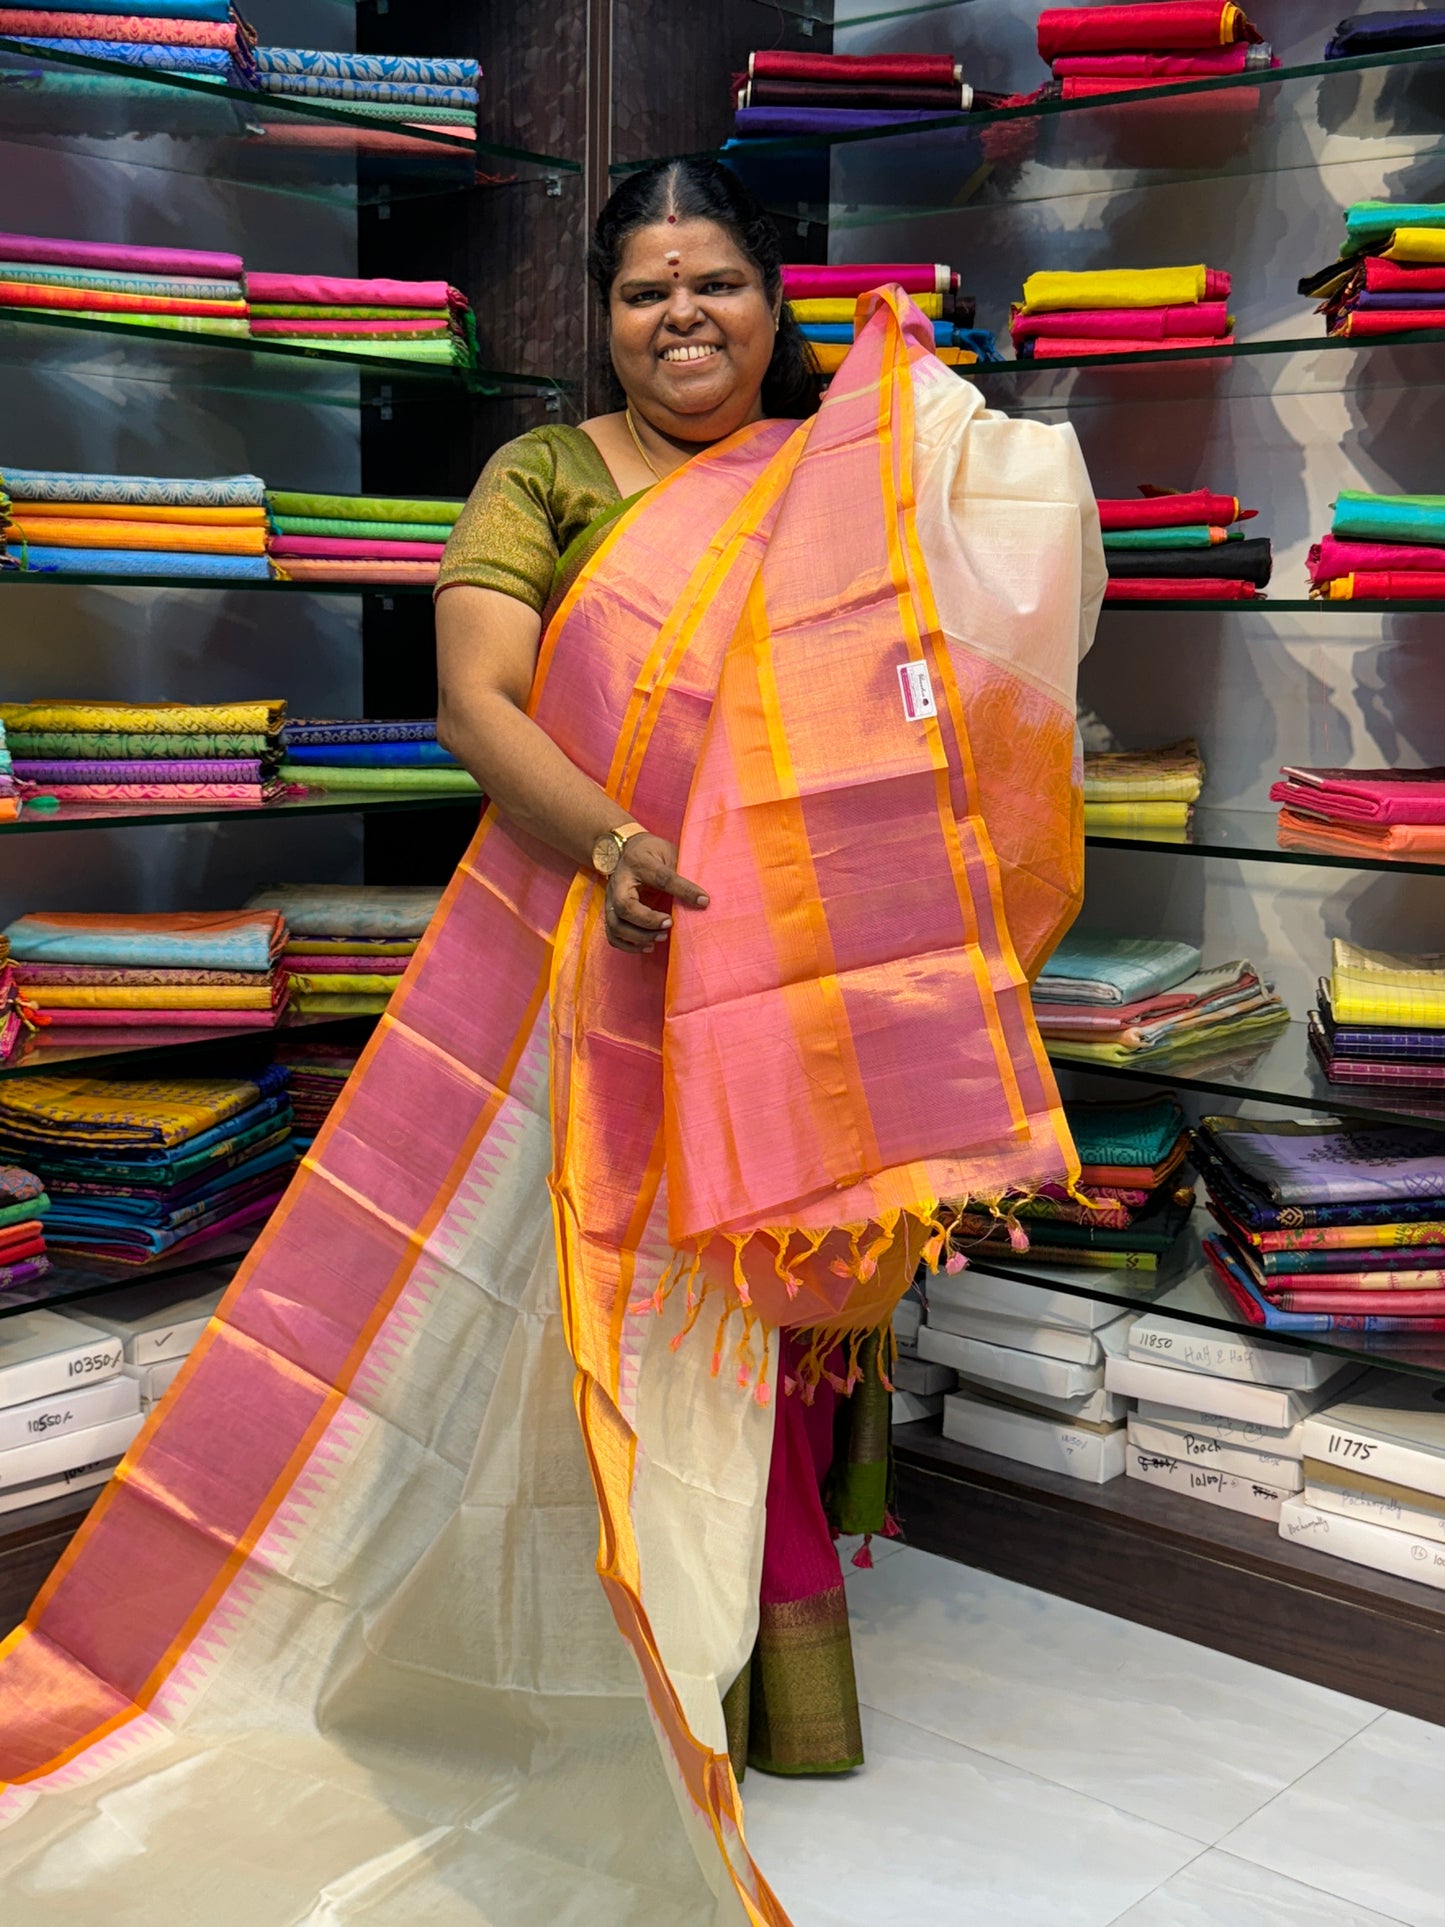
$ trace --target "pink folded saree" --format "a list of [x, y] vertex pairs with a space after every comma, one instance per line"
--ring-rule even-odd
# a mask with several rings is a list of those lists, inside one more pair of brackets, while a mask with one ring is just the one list
[[404, 974], [410, 960], [409, 956], [376, 956], [368, 953], [313, 955], [300, 951], [294, 952], [288, 948], [286, 955], [286, 968], [299, 974], [351, 974], [361, 970], [372, 976], [393, 975], [399, 977]]
[[46, 783], [43, 792], [63, 803], [170, 804], [235, 804], [257, 806], [276, 800], [288, 793], [288, 785], [273, 781], [262, 784], [238, 783], [163, 783], [150, 781], [126, 783]]
[[1308, 566], [1311, 582], [1316, 585], [1357, 572], [1445, 572], [1445, 548], [1348, 539], [1327, 535], [1309, 549]]
[[436, 543], [341, 537], [324, 537], [279, 535], [271, 538], [268, 552], [279, 559], [300, 558], [365, 560], [369, 558], [384, 560], [440, 563], [446, 543]]
[[856, 296], [886, 285], [895, 285], [910, 293], [947, 293], [954, 281], [951, 272], [945, 265], [932, 263], [863, 263], [855, 265], [823, 266], [787, 265], [782, 269], [785, 299], [840, 298]]
[[176, 45], [235, 50], [254, 41], [254, 35], [234, 21], [214, 21], [145, 16], [143, 0], [138, 0], [137, 15], [0, 7], [0, 36], [23, 38], [33, 37], [92, 40], [159, 45]]
[[[113, 1872], [78, 1849], [124, 1786], [127, 1903], [139, 1917], [253, 1927], [259, 1877], [275, 1919], [304, 1919], [321, 1893], [359, 1895], [396, 1921], [571, 1919], [787, 1927], [788, 1914], [747, 1848], [722, 1703], [756, 1644], [777, 1404], [820, 1383], [846, 1394], [921, 1261], [941, 1260], [953, 1210], [1080, 1174], [1027, 986], [1082, 898], [1082, 798], [1074, 754], [1076, 665], [1103, 590], [1091, 495], [1071, 429], [999, 416], [931, 354], [929, 325], [900, 296], [882, 294], [815, 418], [751, 423], [584, 532], [547, 611], [528, 713], [581, 770], [670, 840], [712, 894], [706, 910], [679, 912], [667, 953], [630, 957], [607, 946], [596, 879], [488, 812], [365, 1053], [215, 1317], [0, 1661], [0, 1875], [11, 1910], [62, 1903], [80, 1920], [103, 1914]], [[832, 1625], [797, 1596], [790, 1562], [765, 1574], [764, 1597], [816, 1662]], [[782, 1445], [807, 1461], [806, 1413], [791, 1413]], [[817, 1580], [837, 1570], [812, 1532]]]
[[1351, 823], [1445, 825], [1445, 768], [1356, 770], [1286, 766], [1270, 790], [1270, 799], [1340, 821]]
[[1234, 335], [1226, 333], [1216, 337], [1181, 336], [1144, 339], [1123, 336], [1108, 338], [1085, 335], [1066, 337], [1040, 337], [1033, 342], [1032, 360], [1045, 360], [1116, 354], [1136, 354], [1218, 348], [1232, 344]]
[[1110, 577], [1105, 596], [1105, 602], [1190, 600], [1231, 601], [1257, 599], [1258, 592], [1254, 582], [1216, 578], [1130, 578]]
[[146, 1030], [159, 1027], [169, 1030], [187, 1030], [196, 1028], [237, 1029], [272, 1029], [280, 1022], [287, 1004], [284, 999], [268, 1009], [166, 1007], [45, 1007], [43, 1020], [46, 1028], [56, 1030], [77, 1026], [99, 1029]]
[[447, 309], [451, 305], [467, 306], [464, 296], [445, 281], [408, 281], [383, 278], [370, 279], [270, 273], [247, 271], [245, 281], [249, 300], [258, 304], [365, 306]]
[[240, 280], [244, 263], [239, 255], [197, 250], [142, 247], [113, 243], [85, 242], [0, 232], [0, 261], [175, 277]]
[[1063, 311], [1027, 314], [1016, 308], [1010, 327], [1014, 341], [1044, 337], [1071, 337], [1138, 338], [1169, 345], [1169, 339], [1227, 337], [1231, 324], [1225, 301], [1197, 303], [1183, 306], [1139, 309]]

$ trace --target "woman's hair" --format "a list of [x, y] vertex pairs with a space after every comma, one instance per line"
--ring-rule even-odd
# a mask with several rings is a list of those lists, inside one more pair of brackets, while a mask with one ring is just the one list
[[[769, 303], [778, 302], [782, 286], [781, 244], [774, 222], [734, 171], [709, 158], [662, 161], [626, 176], [599, 214], [588, 256], [588, 273], [605, 311], [609, 308], [611, 293], [629, 238], [638, 230], [676, 216], [680, 221], [707, 220], [725, 229], [759, 272]], [[763, 411], [768, 417], [803, 418], [816, 412], [820, 398], [820, 376], [813, 353], [785, 302], [780, 311], [774, 351], [760, 391]]]

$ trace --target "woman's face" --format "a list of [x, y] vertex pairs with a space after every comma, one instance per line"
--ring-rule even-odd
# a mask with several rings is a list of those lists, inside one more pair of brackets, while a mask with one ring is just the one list
[[777, 317], [765, 294], [760, 273], [724, 228], [705, 220], [662, 221], [637, 230], [628, 239], [610, 297], [611, 351], [616, 373], [634, 409], [659, 431], [681, 441], [707, 442], [722, 438], [761, 415], [760, 390], [774, 347]]

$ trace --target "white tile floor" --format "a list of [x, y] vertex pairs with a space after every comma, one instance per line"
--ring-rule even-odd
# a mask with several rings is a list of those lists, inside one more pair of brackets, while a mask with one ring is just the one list
[[1445, 1927], [1445, 1730], [908, 1548], [875, 1545], [876, 1569], [850, 1573], [849, 1588], [868, 1765], [847, 1779], [787, 1781], [751, 1773], [745, 1789], [749, 1843], [798, 1927], [1308, 1927]]

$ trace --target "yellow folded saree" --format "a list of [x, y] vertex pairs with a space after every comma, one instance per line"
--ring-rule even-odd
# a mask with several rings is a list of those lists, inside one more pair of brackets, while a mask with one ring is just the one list
[[1385, 1026], [1445, 1027], [1445, 953], [1409, 957], [1374, 950], [1337, 938], [1332, 944], [1331, 1005], [1337, 1023]]
[[1025, 279], [1020, 313], [1033, 314], [1088, 309], [1135, 309], [1184, 306], [1204, 300], [1207, 271], [1203, 264], [1189, 267], [1084, 271], [1037, 271]]
[[747, 1849], [721, 1701], [752, 1650], [782, 1327], [817, 1333], [802, 1381], [885, 1325], [920, 1259], [941, 1255], [950, 1205], [1078, 1176], [1026, 985], [1080, 900], [1082, 806], [1073, 754], [1075, 674], [1105, 583], [1095, 512], [1071, 430], [995, 416], [927, 350], [925, 325], [899, 296], [882, 295], [815, 419], [749, 426], [599, 523], [549, 615], [528, 707], [539, 725], [625, 808], [680, 843], [681, 867], [713, 892], [707, 911], [679, 915], [666, 956], [629, 957], [606, 946], [597, 882], [487, 814], [363, 1059], [213, 1323], [0, 1661], [0, 1866], [8, 1907], [81, 1922], [105, 1911], [113, 1869], [95, 1829], [124, 1813], [127, 1904], [141, 1917], [237, 1927], [584, 1920], [596, 1927], [786, 1927], [787, 1915]]
[[44, 700], [25, 703], [0, 703], [0, 720], [8, 734], [41, 733], [102, 733], [111, 732], [177, 734], [227, 733], [273, 734], [280, 731], [287, 707], [283, 700], [263, 700], [217, 704], [93, 702], [89, 701]]

